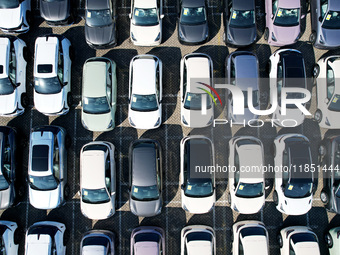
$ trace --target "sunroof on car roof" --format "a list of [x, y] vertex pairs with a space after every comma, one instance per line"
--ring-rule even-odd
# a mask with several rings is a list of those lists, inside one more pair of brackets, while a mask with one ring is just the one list
[[33, 146], [32, 159], [32, 170], [35, 171], [47, 171], [48, 169], [48, 160], [49, 146], [45, 145], [35, 145]]

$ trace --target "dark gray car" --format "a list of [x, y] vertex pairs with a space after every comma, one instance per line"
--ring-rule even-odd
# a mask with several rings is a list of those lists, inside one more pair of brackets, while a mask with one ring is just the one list
[[311, 16], [311, 22], [312, 32], [310, 36], [310, 41], [316, 48], [323, 49], [331, 49], [335, 48], [340, 47], [340, 0], [312, 0], [310, 8]]
[[206, 0], [177, 0], [178, 24], [178, 36], [180, 43], [185, 44], [199, 44], [204, 43], [209, 40], [209, 35], [208, 18]]
[[157, 215], [161, 213], [162, 205], [163, 201], [162, 196], [162, 178], [161, 155], [161, 150], [160, 145], [157, 141], [148, 139], [142, 139], [134, 142], [130, 145], [129, 154], [129, 189], [130, 197], [129, 201], [130, 205], [130, 209], [133, 214], [143, 217], [149, 217]]
[[71, 10], [71, 0], [40, 0], [40, 14], [42, 18], [44, 18], [49, 25], [54, 26], [70, 25], [73, 21], [74, 19], [74, 15]]
[[92, 47], [97, 49], [113, 47], [117, 45], [117, 40], [116, 21], [117, 17], [116, 10], [116, 0], [86, 0], [85, 5], [85, 36], [87, 44]]
[[224, 17], [223, 19], [225, 28], [223, 37], [224, 41], [227, 45], [237, 46], [247, 46], [255, 42], [257, 37], [257, 31], [255, 13], [255, 0], [225, 0], [224, 7]]

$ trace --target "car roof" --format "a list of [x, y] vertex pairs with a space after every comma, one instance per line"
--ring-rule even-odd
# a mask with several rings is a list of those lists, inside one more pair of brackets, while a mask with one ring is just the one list
[[134, 0], [134, 6], [140, 8], [153, 8], [157, 7], [157, 0]]
[[138, 242], [134, 244], [135, 255], [159, 255], [159, 244], [156, 242]]
[[156, 71], [156, 62], [154, 59], [150, 58], [138, 58], [133, 61], [133, 74], [132, 81], [133, 85], [132, 88], [132, 92], [133, 94], [144, 95], [155, 94]]
[[301, 5], [300, 0], [279, 0], [278, 3], [278, 8], [299, 8]]
[[317, 242], [299, 242], [295, 244], [293, 244], [294, 250], [296, 253], [297, 254], [301, 254], [316, 255], [320, 255], [319, 247]]
[[182, 0], [182, 6], [187, 7], [198, 7], [205, 6], [205, 0]]
[[106, 95], [106, 89], [107, 69], [107, 65], [108, 64], [103, 61], [92, 61], [85, 63], [83, 70], [83, 88], [82, 94], [83, 92], [83, 96], [90, 97], [102, 97]]
[[212, 255], [213, 245], [213, 243], [209, 241], [195, 240], [196, 241], [191, 241], [187, 243], [187, 247], [188, 255], [194, 255], [198, 254], [203, 255]]
[[87, 10], [88, 9], [100, 10], [103, 9], [109, 9], [110, 5], [109, 7], [109, 1], [107, 0], [87, 0], [86, 3]]
[[[257, 166], [261, 166], [264, 164], [263, 160], [262, 149], [260, 145], [256, 144], [245, 144], [247, 145], [237, 146], [236, 145], [236, 149], [239, 155], [239, 161], [241, 166], [248, 167]], [[258, 176], [263, 174], [255, 175], [258, 173], [251, 173], [252, 178], [246, 178], [250, 176], [248, 172], [241, 172], [240, 174], [240, 178], [243, 179], [242, 182], [251, 183], [258, 183], [263, 181], [263, 178], [258, 178], [260, 177]]]
[[105, 160], [106, 156], [104, 152], [105, 151], [95, 150], [87, 150], [89, 151], [84, 151], [81, 156], [82, 156], [82, 163], [81, 161], [82, 167], [81, 172], [82, 178], [82, 188], [91, 189], [97, 189], [104, 188], [105, 186]]
[[141, 186], [149, 186], [156, 185], [157, 182], [156, 177], [156, 151], [154, 147], [148, 146], [141, 146], [133, 149], [132, 156], [132, 162], [133, 166], [132, 173], [132, 185]]
[[33, 255], [40, 254], [49, 255], [51, 254], [51, 250], [52, 240], [51, 236], [43, 234], [32, 234], [27, 236], [27, 244], [28, 244], [27, 248], [26, 255]]
[[247, 90], [251, 86], [254, 90], [258, 88], [258, 84], [253, 81], [254, 79], [258, 78], [258, 65], [257, 58], [252, 54], [239, 54], [241, 55], [237, 55], [233, 58], [234, 60], [236, 81], [237, 87], [241, 88], [243, 90]]
[[185, 64], [186, 62], [187, 74], [187, 88], [188, 92], [198, 93], [202, 93], [202, 91], [198, 89], [197, 90], [198, 85], [197, 83], [193, 84], [191, 84], [191, 80], [189, 79], [196, 78], [200, 78], [207, 79], [211, 78], [210, 75], [210, 62], [209, 58], [200, 56], [194, 56], [186, 59]]
[[340, 2], [337, 0], [328, 0], [328, 9], [330, 10], [334, 10], [334, 11], [338, 10], [339, 12], [340, 8]]
[[[59, 41], [58, 37], [54, 36], [45, 36], [43, 37], [38, 37], [35, 42], [35, 47], [34, 68], [34, 76], [37, 77], [52, 77], [56, 76], [57, 70], [58, 53], [59, 49]], [[39, 65], [52, 65], [52, 72], [50, 73], [38, 73], [37, 66]]]
[[234, 10], [251, 10], [255, 9], [255, 1], [253, 0], [232, 0], [232, 5]]
[[82, 248], [82, 255], [101, 255], [99, 254], [106, 255], [107, 253], [107, 247], [100, 245], [87, 245]]
[[0, 60], [0, 64], [2, 67], [3, 69], [1, 74], [0, 72], [0, 78], [4, 78], [8, 77], [8, 70], [9, 60], [8, 62], [9, 57], [10, 45], [10, 40], [7, 38], [4, 37], [0, 38], [0, 56], [1, 54]]
[[[338, 58], [333, 61], [328, 60], [327, 63], [333, 70], [334, 74], [335, 79], [336, 78], [340, 76], [340, 58]], [[336, 81], [338, 80], [336, 79], [334, 91], [334, 94], [340, 94], [340, 83]]]
[[254, 235], [250, 236], [247, 236], [242, 238], [242, 243], [244, 250], [244, 255], [258, 255], [269, 254], [268, 251], [268, 245], [266, 236]]

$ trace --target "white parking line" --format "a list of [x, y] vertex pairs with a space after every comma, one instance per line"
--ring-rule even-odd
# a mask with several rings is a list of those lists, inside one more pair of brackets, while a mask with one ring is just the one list
[[[74, 252], [75, 246], [75, 208], [76, 202], [75, 204], [74, 199], [72, 199], [72, 234], [71, 241], [72, 239], [72, 244], [71, 248], [72, 254], [75, 254], [75, 250]], [[76, 165], [76, 143], [76, 139], [73, 139], [73, 146], [74, 150], [73, 157], [73, 178], [72, 183], [73, 181], [73, 191], [76, 192], [76, 175], [78, 171], [77, 172]], [[73, 137], [76, 137], [77, 131], [77, 110], [74, 110], [74, 128]]]
[[[169, 244], [168, 246], [169, 240], [169, 223], [168, 216], [169, 212], [168, 207], [165, 208], [166, 212], [166, 249], [166, 253], [169, 253]], [[168, 157], [165, 157], [165, 178], [166, 182], [165, 189], [166, 201], [168, 201], [168, 173], [167, 169], [168, 163]], [[168, 125], [165, 125], [165, 152], [168, 152]], [[165, 106], [165, 119], [168, 119], [168, 114], [167, 116], [168, 110], [168, 108], [166, 104]]]

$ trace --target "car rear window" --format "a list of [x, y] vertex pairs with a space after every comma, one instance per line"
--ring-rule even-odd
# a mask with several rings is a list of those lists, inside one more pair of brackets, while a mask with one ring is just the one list
[[266, 233], [264, 229], [260, 227], [246, 227], [248, 228], [243, 228], [240, 232], [240, 233], [243, 238], [247, 236], [266, 236]]
[[83, 242], [83, 246], [91, 246], [89, 245], [102, 246], [107, 247], [109, 243], [108, 239], [104, 237], [100, 237], [96, 236], [97, 237], [89, 237], [84, 239]]
[[160, 238], [159, 234], [153, 233], [140, 233], [142, 234], [137, 234], [135, 237], [135, 243], [140, 242], [156, 242], [158, 243], [160, 239]]
[[316, 237], [312, 234], [308, 233], [296, 233], [298, 234], [294, 234], [291, 238], [291, 239], [293, 242], [295, 244], [299, 242], [317, 242], [317, 241]]
[[1, 66], [0, 64], [0, 74], [3, 74], [3, 69], [4, 69], [2, 64]]
[[46, 64], [42, 65], [38, 65], [37, 68], [38, 69], [38, 73], [52, 73], [53, 66], [50, 64]]
[[33, 146], [32, 159], [32, 170], [35, 171], [47, 171], [48, 169], [48, 162], [49, 146], [45, 145], [35, 145]]

